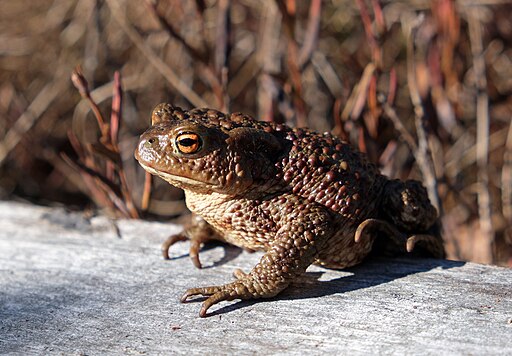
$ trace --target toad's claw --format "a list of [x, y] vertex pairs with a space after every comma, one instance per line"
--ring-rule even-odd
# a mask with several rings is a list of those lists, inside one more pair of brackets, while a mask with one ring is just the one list
[[189, 298], [195, 296], [200, 296], [207, 297], [219, 292], [222, 288], [219, 286], [209, 286], [211, 287], [206, 287], [192, 288], [188, 289], [181, 298], [180, 301], [183, 303], [189, 301]]
[[233, 271], [233, 276], [237, 279], [242, 279], [247, 277], [249, 275], [241, 270], [241, 269], [238, 268]]
[[182, 234], [175, 234], [177, 235], [172, 235], [168, 237], [166, 241], [163, 243], [161, 247], [162, 255], [165, 260], [169, 260], [170, 259], [169, 254], [169, 250], [171, 246], [178, 242], [187, 240], [186, 236]]
[[[183, 233], [181, 234], [172, 235], [162, 244], [161, 248], [164, 259], [168, 260], [170, 259], [169, 254], [169, 250], [175, 243], [183, 241], [188, 240], [188, 237]], [[202, 241], [197, 239], [191, 239], [190, 244], [189, 255], [193, 263], [196, 268], [201, 269], [202, 265], [199, 259], [199, 252], [201, 245]]]
[[191, 240], [189, 252], [189, 255], [193, 263], [196, 268], [201, 269], [202, 265], [199, 259], [199, 253], [201, 246], [201, 241], [197, 240]]
[[378, 219], [367, 219], [360, 223], [355, 233], [354, 238], [354, 242], [359, 243], [367, 233], [370, 233], [374, 231], [380, 231], [385, 233], [389, 236], [400, 242], [405, 239], [405, 235], [400, 232], [392, 225], [385, 221]]
[[407, 252], [412, 252], [417, 242], [417, 241], [424, 240], [425, 240], [425, 235], [414, 235], [407, 238], [406, 244], [406, 248]]
[[406, 245], [407, 252], [412, 252], [417, 242], [422, 241], [426, 248], [435, 256], [439, 258], [444, 258], [444, 249], [442, 243], [436, 236], [427, 234], [420, 234], [416, 235], [413, 235], [407, 238]]
[[191, 296], [201, 296], [208, 297], [203, 303], [199, 313], [200, 317], [206, 317], [208, 309], [212, 306], [222, 301], [230, 301], [236, 299], [245, 299], [253, 297], [253, 294], [249, 292], [245, 285], [237, 281], [221, 286], [216, 286], [193, 288], [187, 290], [180, 300], [183, 303], [188, 301]]

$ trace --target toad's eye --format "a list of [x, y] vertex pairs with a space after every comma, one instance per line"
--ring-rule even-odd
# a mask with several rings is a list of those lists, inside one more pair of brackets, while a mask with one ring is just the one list
[[187, 154], [191, 154], [195, 153], [199, 151], [202, 145], [202, 141], [198, 134], [189, 132], [185, 132], [187, 133], [182, 133], [177, 136], [176, 141], [176, 145], [178, 149], [181, 153]]

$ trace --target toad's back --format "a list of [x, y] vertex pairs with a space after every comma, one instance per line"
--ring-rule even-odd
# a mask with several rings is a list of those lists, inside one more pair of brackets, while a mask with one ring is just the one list
[[310, 201], [321, 204], [346, 219], [355, 224], [375, 213], [386, 179], [382, 177], [374, 165], [368, 162], [365, 156], [355, 150], [348, 144], [329, 134], [319, 134], [303, 129], [294, 129], [287, 132], [286, 139], [292, 143], [291, 149], [281, 162], [283, 174], [283, 179], [290, 187], [292, 192]]

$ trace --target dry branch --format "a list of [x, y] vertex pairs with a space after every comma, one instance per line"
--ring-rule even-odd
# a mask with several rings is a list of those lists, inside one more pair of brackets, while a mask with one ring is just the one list
[[485, 62], [483, 56], [483, 45], [481, 24], [478, 18], [478, 7], [467, 9], [470, 43], [473, 56], [473, 67], [477, 89], [476, 106], [476, 116], [477, 122], [476, 129], [476, 158], [478, 170], [478, 181], [479, 185], [478, 194], [478, 202], [481, 232], [487, 242], [486, 251], [482, 251], [483, 257], [485, 262], [489, 263], [493, 262], [493, 255], [492, 250], [494, 242], [494, 235], [492, 223], [491, 199], [489, 189], [488, 161], [489, 149], [489, 128], [490, 124], [489, 115], [489, 100], [487, 92], [487, 83], [485, 71]]

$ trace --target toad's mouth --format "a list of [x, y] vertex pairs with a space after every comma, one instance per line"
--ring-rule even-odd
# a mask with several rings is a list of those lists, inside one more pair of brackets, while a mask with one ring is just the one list
[[164, 171], [158, 170], [139, 161], [139, 164], [148, 172], [154, 175], [158, 176], [173, 185], [177, 185], [179, 188], [183, 185], [190, 186], [197, 186], [203, 187], [207, 186], [213, 188], [217, 187], [219, 186], [212, 183], [181, 176], [172, 174]]

